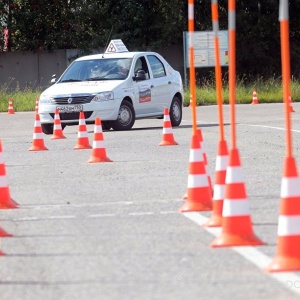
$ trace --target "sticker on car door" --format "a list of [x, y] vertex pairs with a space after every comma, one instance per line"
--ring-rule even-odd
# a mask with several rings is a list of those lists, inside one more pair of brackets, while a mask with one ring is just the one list
[[151, 102], [151, 90], [149, 85], [140, 85], [139, 88], [139, 103]]

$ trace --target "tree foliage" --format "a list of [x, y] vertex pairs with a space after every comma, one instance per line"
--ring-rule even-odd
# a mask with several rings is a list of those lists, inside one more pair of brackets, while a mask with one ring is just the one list
[[[93, 49], [103, 50], [109, 39], [121, 38], [130, 50], [153, 50], [173, 44], [182, 45], [183, 31], [187, 31], [188, 6], [186, 1], [162, 0], [24, 0], [1, 0], [0, 5], [0, 21], [3, 27], [7, 26], [9, 30], [9, 51], [18, 50], [23, 51], [27, 50], [34, 51], [73, 48], [77, 48], [87, 53]], [[281, 73], [280, 47], [279, 0], [240, 0], [236, 2], [237, 54], [237, 74], [247, 74], [255, 76], [263, 74], [268, 76], [277, 75]], [[300, 8], [300, 3], [296, 0], [291, 0], [289, 4], [291, 65], [293, 74], [299, 75], [298, 59], [300, 50], [300, 19], [297, 14]], [[212, 30], [211, 13], [211, 2], [206, 0], [195, 0], [195, 31]], [[228, 29], [228, 1], [219, 0], [219, 19], [220, 29], [224, 30]]]

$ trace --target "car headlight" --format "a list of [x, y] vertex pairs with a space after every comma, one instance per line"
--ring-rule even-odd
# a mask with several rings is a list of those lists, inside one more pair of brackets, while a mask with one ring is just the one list
[[96, 94], [94, 98], [93, 97], [92, 101], [100, 102], [105, 101], [114, 100], [114, 96], [113, 92], [109, 91], [107, 92], [103, 92]]
[[47, 96], [49, 95], [41, 95], [40, 99], [39, 100], [39, 104], [53, 104], [54, 102], [54, 98], [52, 97]]

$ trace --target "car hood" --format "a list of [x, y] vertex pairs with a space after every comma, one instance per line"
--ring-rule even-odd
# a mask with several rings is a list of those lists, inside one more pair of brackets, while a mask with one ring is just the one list
[[42, 94], [47, 95], [71, 95], [69, 96], [76, 94], [96, 94], [100, 92], [107, 91], [111, 91], [115, 88], [124, 84], [124, 81], [116, 80], [112, 80], [108, 81], [93, 81], [75, 82], [61, 83], [57, 83], [51, 86], [45, 90]]

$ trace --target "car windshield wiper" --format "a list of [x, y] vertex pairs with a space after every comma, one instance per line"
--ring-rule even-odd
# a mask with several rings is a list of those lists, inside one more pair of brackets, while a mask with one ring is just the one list
[[67, 80], [62, 80], [59, 82], [79, 82], [83, 80], [78, 79], [65, 79]]

